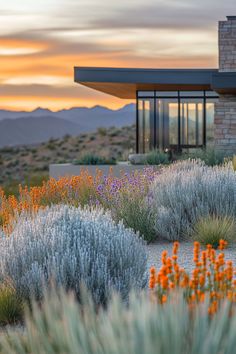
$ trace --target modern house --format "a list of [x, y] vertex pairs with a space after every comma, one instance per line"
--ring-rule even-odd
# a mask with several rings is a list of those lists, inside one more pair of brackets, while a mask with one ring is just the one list
[[124, 99], [136, 99], [136, 153], [144, 153], [154, 148], [180, 150], [187, 148], [203, 147], [214, 143], [216, 148], [231, 153], [236, 152], [236, 16], [228, 16], [226, 21], [219, 21], [219, 69], [135, 69], [84, 67], [75, 67], [75, 82], [105, 93]]

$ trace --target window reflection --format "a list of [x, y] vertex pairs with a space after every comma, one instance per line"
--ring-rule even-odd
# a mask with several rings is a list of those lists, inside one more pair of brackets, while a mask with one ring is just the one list
[[181, 145], [194, 145], [198, 146], [203, 144], [203, 99], [181, 99], [180, 106], [180, 115], [181, 137]]
[[[138, 98], [137, 106], [138, 110], [138, 151], [141, 153], [147, 152], [155, 148], [165, 149], [171, 147], [176, 148], [202, 146], [206, 144], [212, 144], [214, 138], [213, 133], [214, 129], [214, 106], [218, 99], [213, 97], [213, 92], [208, 98], [205, 93], [205, 100], [199, 96], [199, 92], [171, 92], [175, 96], [171, 97], [171, 93], [165, 92], [157, 96], [159, 92], [155, 92], [156, 98], [154, 98], [154, 91], [148, 91], [145, 98], [145, 91], [142, 91]], [[206, 131], [203, 130], [206, 126]]]
[[157, 122], [156, 126], [157, 132], [156, 130], [157, 138], [157, 147], [161, 149], [167, 148], [171, 145], [178, 145], [178, 99], [157, 99]]
[[138, 125], [139, 129], [138, 133], [139, 145], [139, 152], [141, 153], [150, 151], [154, 146], [154, 99], [139, 99], [138, 108]]
[[206, 141], [207, 145], [213, 145], [214, 143], [214, 114], [215, 104], [217, 101], [217, 99], [207, 99], [206, 102]]

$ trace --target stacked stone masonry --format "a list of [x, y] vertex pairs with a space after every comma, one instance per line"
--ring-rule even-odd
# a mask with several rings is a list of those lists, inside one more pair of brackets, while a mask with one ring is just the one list
[[[220, 94], [218, 104], [217, 102], [215, 106], [215, 116], [214, 120], [215, 132], [215, 147], [218, 149], [230, 154], [236, 154], [236, 95], [232, 94]], [[219, 72], [236, 72], [236, 17], [231, 17], [226, 21], [219, 21]]]
[[222, 72], [229, 72], [236, 71], [236, 17], [234, 20], [220, 21], [219, 24], [219, 71]]

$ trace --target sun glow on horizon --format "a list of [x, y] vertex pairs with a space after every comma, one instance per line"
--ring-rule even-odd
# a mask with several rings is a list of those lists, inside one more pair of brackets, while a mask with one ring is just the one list
[[[217, 21], [222, 18], [228, 1], [227, 14], [233, 12], [234, 5], [228, 0], [223, 5], [212, 9], [213, 0], [199, 0], [197, 5], [194, 0], [184, 0], [179, 2], [156, 0], [148, 0], [145, 4], [140, 0], [128, 3], [124, 0], [116, 4], [106, 0], [102, 3], [98, 0], [77, 1], [73, 0], [43, 0], [39, 2], [11, 0], [0, 5], [0, 109], [31, 110], [41, 106], [54, 110], [73, 107], [101, 105], [116, 109], [122, 107], [131, 100], [122, 100], [85, 87], [74, 83], [73, 72], [74, 66], [82, 66], [150, 68], [214, 68], [218, 67], [217, 58]], [[203, 3], [206, 14], [209, 10], [209, 16], [202, 16]]]

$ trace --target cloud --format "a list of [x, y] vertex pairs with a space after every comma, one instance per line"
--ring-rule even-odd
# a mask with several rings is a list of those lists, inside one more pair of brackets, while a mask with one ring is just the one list
[[0, 103], [1, 107], [12, 105], [19, 107], [27, 102], [37, 105], [37, 99], [52, 107], [72, 104], [78, 98], [79, 102], [97, 102], [110, 105], [117, 101], [113, 98], [92, 90], [73, 84], [73, 66], [156, 67], [162, 68], [179, 67], [217, 67], [217, 21], [229, 14], [234, 14], [235, 8], [235, 0], [226, 0], [219, 2], [212, 0], [120, 0], [116, 2], [109, 0], [42, 0], [38, 2], [12, 0], [1, 5], [0, 18], [0, 64], [1, 68], [0, 77]]

